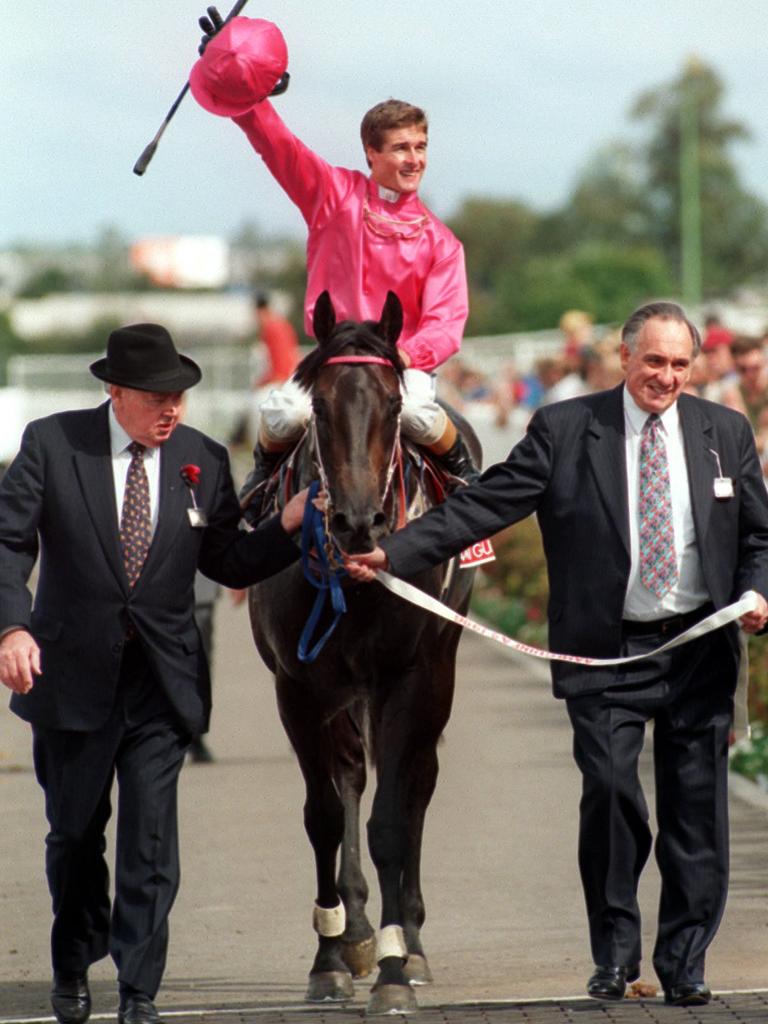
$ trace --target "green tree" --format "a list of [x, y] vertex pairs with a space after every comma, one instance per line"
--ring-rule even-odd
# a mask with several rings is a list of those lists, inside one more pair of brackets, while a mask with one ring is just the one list
[[507, 330], [544, 329], [556, 325], [562, 312], [569, 308], [585, 309], [592, 313], [598, 322], [607, 323], [624, 320], [629, 310], [650, 299], [670, 292], [671, 283], [664, 258], [652, 247], [631, 247], [600, 242], [590, 242], [568, 252], [549, 256], [537, 256], [528, 261], [521, 274], [503, 275], [499, 278], [494, 317], [496, 321], [508, 324]]
[[307, 283], [306, 257], [304, 247], [297, 243], [289, 252], [284, 265], [280, 270], [272, 273], [264, 273], [259, 281], [253, 283], [259, 285], [282, 290], [291, 297], [289, 318], [297, 332], [300, 339], [305, 336], [304, 325], [304, 305]]
[[616, 245], [646, 246], [655, 243], [654, 212], [647, 190], [642, 156], [635, 147], [622, 141], [613, 141], [601, 147], [589, 161], [579, 176], [570, 197], [561, 209], [540, 220], [534, 247], [539, 252], [560, 251], [590, 242], [600, 242]]
[[470, 294], [470, 314], [467, 329], [472, 335], [504, 331], [510, 329], [498, 320], [495, 300], [500, 278], [521, 273], [529, 253], [530, 244], [537, 230], [538, 218], [535, 212], [520, 202], [508, 199], [500, 200], [472, 197], [465, 199], [456, 215], [448, 221], [448, 225], [464, 245]]
[[0, 386], [7, 385], [7, 366], [8, 360], [11, 356], [24, 350], [24, 342], [16, 333], [13, 328], [10, 317], [7, 311], [1, 311], [0, 316]]
[[40, 298], [53, 293], [75, 291], [79, 282], [75, 275], [60, 265], [51, 265], [34, 272], [24, 283], [18, 292], [18, 297], [27, 299]]
[[46, 354], [50, 353], [61, 354], [98, 352], [104, 349], [108, 335], [120, 325], [120, 320], [114, 317], [105, 316], [95, 319], [88, 327], [76, 332], [56, 331], [27, 340], [24, 344], [24, 351], [33, 354]]
[[749, 140], [749, 131], [743, 123], [725, 116], [721, 110], [725, 87], [714, 69], [695, 59], [690, 61], [676, 80], [641, 94], [634, 106], [633, 117], [649, 123], [651, 132], [644, 151], [649, 199], [654, 210], [655, 240], [660, 250], [668, 253], [677, 271], [680, 260], [680, 175], [681, 107], [686, 97], [692, 97], [697, 112], [699, 169], [701, 197], [703, 291], [706, 296], [722, 293], [759, 275], [764, 275], [768, 256], [768, 206], [744, 188], [730, 154], [733, 145]]

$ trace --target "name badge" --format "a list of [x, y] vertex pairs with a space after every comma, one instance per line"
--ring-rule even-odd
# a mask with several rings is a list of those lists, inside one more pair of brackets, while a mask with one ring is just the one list
[[719, 476], [714, 479], [714, 495], [717, 500], [726, 500], [734, 497], [734, 491], [733, 482], [731, 478]]
[[202, 509], [196, 507], [187, 509], [187, 513], [191, 527], [196, 528], [204, 528], [208, 525], [207, 518], [205, 511]]

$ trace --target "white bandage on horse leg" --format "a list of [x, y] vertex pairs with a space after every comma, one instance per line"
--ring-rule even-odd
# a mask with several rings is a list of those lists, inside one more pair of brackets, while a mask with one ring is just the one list
[[336, 907], [328, 909], [314, 903], [312, 924], [315, 931], [321, 936], [330, 938], [342, 935], [346, 926], [346, 918], [344, 905], [341, 901]]
[[376, 961], [380, 962], [383, 958], [394, 956], [406, 959], [408, 955], [402, 926], [389, 925], [380, 929], [377, 934], [376, 945]]

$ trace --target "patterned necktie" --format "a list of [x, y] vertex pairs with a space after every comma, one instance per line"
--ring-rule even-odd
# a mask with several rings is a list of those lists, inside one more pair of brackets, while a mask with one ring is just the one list
[[659, 598], [663, 598], [677, 582], [678, 576], [674, 537], [670, 483], [666, 448], [659, 426], [660, 421], [657, 414], [651, 414], [643, 427], [639, 456], [639, 524], [640, 578], [644, 586]]
[[129, 465], [126, 482], [120, 527], [120, 537], [125, 568], [130, 587], [134, 586], [142, 570], [151, 541], [151, 523], [149, 485], [143, 458], [145, 446], [135, 440], [127, 447], [132, 457]]

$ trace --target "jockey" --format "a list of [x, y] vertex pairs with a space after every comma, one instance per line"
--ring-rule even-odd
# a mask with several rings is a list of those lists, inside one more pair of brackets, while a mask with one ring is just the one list
[[[211, 22], [201, 19], [208, 43], [190, 78], [191, 90], [200, 104], [213, 113], [233, 117], [280, 186], [298, 207], [308, 226], [305, 330], [311, 335], [314, 303], [323, 290], [329, 291], [340, 319], [377, 320], [388, 290], [396, 292], [402, 304], [405, 318], [398, 349], [405, 364], [402, 433], [434, 454], [448, 472], [470, 482], [479, 475], [463, 439], [435, 397], [433, 371], [459, 349], [468, 310], [463, 248], [452, 232], [433, 215], [420, 200], [417, 192], [427, 164], [428, 121], [422, 109], [392, 98], [375, 106], [362, 118], [361, 137], [370, 175], [330, 165], [291, 133], [266, 97], [286, 90], [288, 75], [280, 73], [285, 44], [276, 26], [261, 20], [235, 17], [214, 34]], [[309, 395], [291, 380], [271, 392], [262, 405], [254, 468], [242, 491], [251, 494], [271, 473], [283, 453], [297, 441], [311, 413]]]

